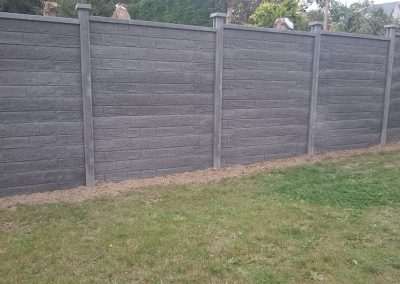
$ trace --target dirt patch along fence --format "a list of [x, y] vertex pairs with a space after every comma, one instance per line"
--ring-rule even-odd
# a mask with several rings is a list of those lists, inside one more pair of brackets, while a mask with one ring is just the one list
[[228, 165], [245, 164], [334, 150], [365, 147], [400, 139], [400, 96], [398, 91], [400, 79], [400, 38], [395, 35], [393, 26], [388, 26], [386, 37], [322, 32], [319, 23], [313, 23], [311, 32], [294, 32], [223, 24], [223, 14], [213, 14], [215, 26], [211, 28], [138, 21], [131, 21], [89, 16], [90, 6], [82, 4], [78, 6], [79, 19], [70, 19], [0, 13], [0, 196], [73, 187], [81, 185], [93, 185], [95, 180], [119, 180], [151, 177]]

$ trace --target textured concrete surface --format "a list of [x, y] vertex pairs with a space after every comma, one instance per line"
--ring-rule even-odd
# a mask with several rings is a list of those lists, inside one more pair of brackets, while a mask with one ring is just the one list
[[0, 195], [7, 195], [15, 193], [23, 193], [72, 187], [84, 184], [85, 175], [84, 167], [82, 109], [80, 66], [79, 26], [74, 24], [6, 19], [0, 19], [0, 111], [1, 115], [0, 132]]
[[323, 35], [321, 41], [321, 58], [319, 74], [318, 102], [317, 107], [317, 130], [315, 143], [317, 152], [371, 146], [379, 143], [382, 123], [385, 79], [388, 50], [388, 41], [358, 38]]
[[214, 48], [215, 32], [184, 30], [110, 23], [91, 22], [91, 40], [93, 88], [94, 133], [95, 147], [95, 164], [96, 180], [120, 180], [130, 178], [142, 178], [212, 167], [212, 121], [214, 82]]
[[[116, 20], [90, 17], [91, 94], [93, 117], [94, 167], [96, 180], [117, 180], [152, 177], [213, 167], [213, 123], [215, 84], [215, 51], [216, 29], [178, 25]], [[0, 196], [66, 188], [85, 184], [85, 165], [79, 21], [59, 18], [48, 18], [0, 13]], [[223, 46], [221, 146], [221, 165], [245, 164], [307, 154], [315, 34], [304, 32], [280, 32], [275, 30], [228, 25], [224, 27]], [[363, 147], [379, 144], [382, 126], [384, 91], [389, 41], [383, 38], [334, 33], [328, 34], [324, 32], [321, 37], [317, 95], [315, 145], [316, 152]], [[400, 140], [400, 39], [396, 38], [388, 126], [388, 141]]]

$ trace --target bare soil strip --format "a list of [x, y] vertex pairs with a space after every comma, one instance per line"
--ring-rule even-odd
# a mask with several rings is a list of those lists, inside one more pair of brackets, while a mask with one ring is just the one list
[[72, 189], [29, 194], [0, 198], [0, 209], [13, 209], [17, 205], [46, 204], [60, 202], [79, 203], [97, 197], [110, 197], [115, 196], [121, 193], [148, 187], [152, 186], [167, 185], [203, 184], [227, 178], [237, 178], [254, 174], [260, 172], [290, 167], [327, 160], [340, 160], [347, 157], [360, 155], [370, 153], [381, 152], [400, 151], [400, 142], [381, 145], [361, 149], [336, 151], [337, 152], [322, 153], [310, 156], [305, 156], [268, 161], [256, 164], [232, 166], [219, 169], [209, 169], [166, 176], [136, 180], [127, 180], [120, 182], [114, 182], [100, 183], [93, 187], [80, 187]]

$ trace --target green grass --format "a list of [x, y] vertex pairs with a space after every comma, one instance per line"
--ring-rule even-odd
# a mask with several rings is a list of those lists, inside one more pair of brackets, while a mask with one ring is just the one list
[[148, 188], [110, 199], [98, 199], [79, 204], [63, 204], [20, 206], [15, 210], [0, 210], [0, 283], [51, 283], [106, 282], [119, 283], [144, 282], [167, 283], [274, 283], [326, 281], [332, 283], [399, 283], [400, 272], [400, 151], [352, 157], [339, 162], [331, 161], [263, 173], [240, 179], [224, 181], [201, 186], [175, 186]]

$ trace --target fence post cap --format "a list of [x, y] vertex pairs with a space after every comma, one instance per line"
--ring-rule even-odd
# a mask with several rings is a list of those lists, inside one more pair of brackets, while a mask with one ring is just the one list
[[218, 17], [222, 18], [226, 18], [227, 14], [225, 13], [219, 12], [214, 13], [210, 14], [210, 18], [218, 18]]
[[322, 31], [323, 26], [323, 22], [317, 21], [312, 21], [314, 22], [310, 22], [309, 25], [311, 28], [311, 32], [318, 32]]
[[92, 8], [91, 4], [89, 4], [77, 3], [75, 7], [75, 10], [90, 10], [88, 11], [92, 10]]
[[323, 22], [319, 21], [312, 21], [314, 22], [310, 22], [309, 25], [309, 26], [313, 27], [314, 26], [323, 26]]
[[385, 29], [396, 28], [396, 29], [399, 28], [399, 25], [395, 24], [389, 24], [384, 26]]

